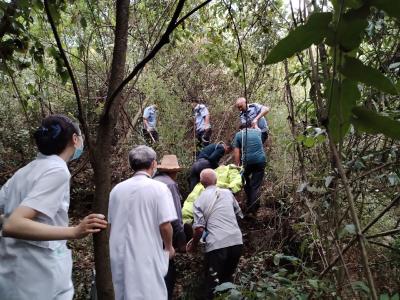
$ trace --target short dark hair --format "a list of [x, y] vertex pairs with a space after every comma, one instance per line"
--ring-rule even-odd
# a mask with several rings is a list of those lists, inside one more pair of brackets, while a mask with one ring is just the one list
[[240, 124], [239, 129], [251, 128], [252, 126], [252, 125], [251, 121], [247, 121], [249, 122], [242, 123]]
[[66, 116], [65, 115], [55, 114], [56, 115], [51, 115], [43, 119], [39, 128], [35, 131], [34, 136], [38, 149], [42, 154], [47, 155], [57, 155], [63, 152], [67, 146], [69, 142], [71, 142], [73, 134], [81, 135], [80, 131], [79, 126]]

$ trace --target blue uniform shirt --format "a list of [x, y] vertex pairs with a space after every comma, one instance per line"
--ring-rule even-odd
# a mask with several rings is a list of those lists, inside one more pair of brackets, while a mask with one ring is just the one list
[[[261, 163], [266, 162], [266, 156], [264, 151], [262, 142], [261, 137], [261, 132], [259, 129], [247, 128], [247, 143], [246, 140], [246, 128], [236, 133], [235, 137], [233, 141], [233, 148], [239, 148], [241, 152], [242, 163], [251, 164]], [[245, 152], [245, 158], [243, 156]], [[242, 143], [244, 144], [242, 148]]]
[[148, 122], [150, 128], [148, 129], [154, 129], [156, 128], [157, 116], [156, 110], [154, 106], [152, 105], [147, 107], [146, 107], [143, 114], [143, 118], [146, 118]]
[[196, 128], [196, 132], [200, 132], [206, 130], [204, 129], [208, 129], [205, 126], [205, 119], [208, 114], [209, 116], [209, 112], [207, 108], [204, 104], [197, 104], [195, 108], [194, 109], [195, 122]]
[[[263, 106], [257, 103], [253, 103], [248, 105], [247, 114], [247, 120], [248, 122], [252, 122], [261, 111]], [[258, 121], [258, 127], [260, 128], [261, 132], [267, 132], [268, 130], [268, 125], [266, 120], [265, 117], [261, 117]], [[246, 118], [244, 110], [243, 112], [240, 112], [240, 121], [242, 125], [246, 124]]]

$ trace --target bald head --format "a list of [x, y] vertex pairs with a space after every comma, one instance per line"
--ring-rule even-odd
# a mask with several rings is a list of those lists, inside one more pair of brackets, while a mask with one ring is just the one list
[[203, 185], [205, 187], [211, 186], [216, 184], [217, 182], [217, 177], [216, 173], [213, 169], [209, 168], [208, 168], [201, 171], [200, 176], [200, 181]]
[[236, 100], [236, 104], [235, 105], [237, 109], [241, 111], [245, 111], [246, 109], [246, 99], [243, 97], [241, 97]]

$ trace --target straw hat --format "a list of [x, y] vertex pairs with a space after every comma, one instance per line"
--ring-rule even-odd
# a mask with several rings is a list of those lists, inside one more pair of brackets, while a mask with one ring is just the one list
[[182, 168], [179, 166], [178, 161], [176, 155], [166, 155], [162, 158], [161, 162], [157, 167], [158, 170], [166, 172], [171, 171], [169, 172], [180, 171]]

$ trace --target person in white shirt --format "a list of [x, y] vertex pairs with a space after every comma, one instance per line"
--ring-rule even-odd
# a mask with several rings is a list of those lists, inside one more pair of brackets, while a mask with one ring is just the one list
[[129, 163], [134, 172], [133, 177], [120, 183], [113, 188], [110, 195], [108, 220], [110, 224], [110, 253], [112, 277], [116, 300], [155, 299], [160, 300], [167, 299], [167, 290], [164, 277], [167, 273], [169, 261], [175, 253], [172, 243], [173, 230], [170, 222], [177, 220], [177, 216], [171, 192], [165, 184], [152, 179], [151, 176], [155, 173], [157, 166], [155, 150], [142, 144], [129, 152]]
[[68, 211], [70, 199], [70, 173], [67, 167], [67, 162], [80, 156], [83, 149], [83, 141], [79, 127], [64, 115], [52, 115], [43, 119], [41, 126], [37, 129], [34, 135], [37, 146], [40, 153], [36, 159], [17, 171], [12, 178], [7, 181], [0, 191], [0, 206], [3, 210], [5, 219], [0, 244], [0, 299], [15, 300], [27, 299], [38, 300], [72, 300], [74, 291], [71, 278], [72, 268], [72, 261], [71, 252], [66, 245], [66, 240], [86, 237], [89, 233], [95, 233], [108, 227], [103, 215], [97, 214], [91, 214], [82, 220], [78, 226], [68, 227]]
[[198, 99], [193, 99], [191, 103], [193, 109], [195, 121], [195, 135], [198, 141], [197, 147], [202, 148], [210, 144], [212, 131], [210, 121], [210, 114], [208, 109], [206, 105], [201, 103]]
[[237, 221], [236, 217], [244, 218], [237, 201], [231, 191], [227, 189], [223, 189], [216, 186], [217, 180], [216, 172], [212, 169], [208, 168], [203, 170], [200, 174], [200, 181], [205, 188], [193, 205], [194, 221], [193, 225], [194, 233], [193, 238], [187, 245], [187, 251], [191, 253], [195, 251], [201, 239], [205, 240], [205, 263], [207, 294], [207, 299], [213, 299], [213, 290], [217, 284], [234, 281], [232, 277], [238, 264], [242, 251], [243, 245], [242, 234]]

